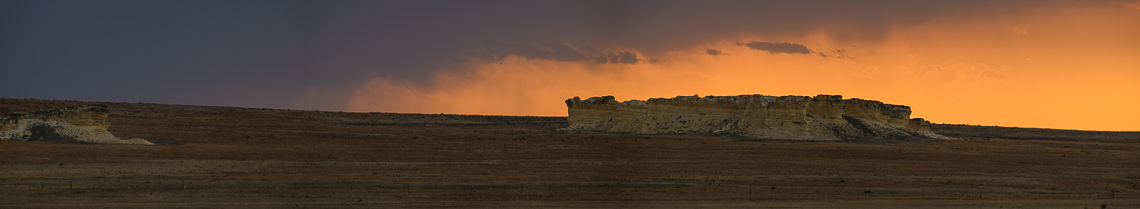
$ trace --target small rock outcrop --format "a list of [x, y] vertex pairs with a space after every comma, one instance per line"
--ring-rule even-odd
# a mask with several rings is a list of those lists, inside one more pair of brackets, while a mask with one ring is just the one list
[[114, 136], [107, 130], [110, 124], [106, 120], [109, 112], [104, 105], [85, 105], [60, 109], [28, 112], [16, 112], [6, 114], [0, 118], [0, 140], [17, 141], [53, 141], [58, 140], [91, 143], [131, 144], [150, 145], [155, 145], [148, 141], [136, 138], [128, 140], [123, 140]]
[[613, 96], [595, 97], [583, 100], [577, 97], [566, 100], [569, 126], [563, 131], [595, 131], [617, 133], [648, 134], [699, 134], [726, 135], [751, 139], [808, 140], [836, 141], [841, 140], [889, 140], [950, 139], [930, 131], [930, 123], [920, 118], [909, 119], [911, 112], [909, 106], [886, 104], [878, 101], [858, 99], [843, 99], [841, 95], [795, 96], [768, 96], [762, 95], [712, 96], [700, 97], [695, 95], [670, 98], [654, 98], [646, 101], [634, 100], [619, 103]]

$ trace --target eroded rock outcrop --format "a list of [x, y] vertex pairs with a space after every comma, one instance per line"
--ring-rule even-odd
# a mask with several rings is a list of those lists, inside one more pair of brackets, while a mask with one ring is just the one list
[[840, 95], [796, 96], [766, 96], [762, 95], [712, 96], [700, 97], [695, 95], [670, 98], [654, 98], [646, 101], [634, 100], [619, 103], [613, 96], [595, 97], [584, 100], [576, 97], [567, 100], [569, 127], [562, 129], [568, 131], [593, 131], [641, 134], [704, 134], [727, 135], [752, 139], [820, 140], [910, 140], [934, 138], [949, 139], [929, 131], [930, 123], [920, 118], [909, 119], [911, 112], [909, 106], [886, 104], [878, 101], [858, 99], [843, 99]]
[[135, 144], [148, 145], [155, 145], [151, 142], [141, 139], [123, 140], [114, 136], [107, 130], [110, 124], [106, 120], [109, 112], [104, 105], [86, 105], [61, 109], [26, 112], [19, 112], [9, 113], [0, 118], [0, 140], [29, 141], [47, 141], [58, 140], [91, 143]]

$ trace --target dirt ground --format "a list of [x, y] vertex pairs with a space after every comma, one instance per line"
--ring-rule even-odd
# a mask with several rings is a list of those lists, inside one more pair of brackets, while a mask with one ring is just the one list
[[[110, 132], [121, 138], [145, 138], [165, 145], [155, 146], [0, 141], [0, 208], [547, 208], [1102, 208], [1140, 208], [1140, 132], [1112, 132], [1110, 140], [1071, 131], [1079, 140], [1066, 140], [1044, 128], [1048, 140], [1034, 139], [1034, 130], [992, 127], [973, 132], [970, 126], [943, 125], [935, 130], [964, 140], [931, 140], [891, 143], [773, 141], [743, 141], [705, 136], [629, 135], [590, 133], [564, 133], [554, 130], [566, 126], [565, 118], [423, 114], [355, 113], [126, 103], [105, 103], [112, 112]], [[15, 99], [0, 99], [0, 112], [58, 108], [91, 102]]]

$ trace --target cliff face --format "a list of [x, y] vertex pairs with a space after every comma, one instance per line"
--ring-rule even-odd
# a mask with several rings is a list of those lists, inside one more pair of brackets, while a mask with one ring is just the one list
[[634, 100], [618, 103], [613, 96], [595, 97], [584, 100], [576, 97], [567, 100], [569, 126], [563, 130], [576, 131], [594, 131], [642, 134], [724, 134], [754, 139], [823, 140], [908, 140], [932, 138], [948, 138], [929, 131], [930, 123], [920, 118], [911, 119], [909, 106], [886, 104], [874, 100], [851, 99], [844, 100], [840, 95], [819, 95], [815, 97], [799, 96], [774, 96], [754, 95], [697, 97], [699, 96], [678, 96], [672, 99], [656, 98], [645, 101]]
[[107, 129], [110, 124], [106, 121], [109, 111], [102, 105], [85, 105], [53, 110], [45, 110], [30, 112], [18, 112], [10, 113], [0, 117], [0, 140], [27, 141], [40, 141], [59, 140], [92, 143], [139, 144], [148, 145], [154, 144], [142, 139], [123, 140], [112, 135]]

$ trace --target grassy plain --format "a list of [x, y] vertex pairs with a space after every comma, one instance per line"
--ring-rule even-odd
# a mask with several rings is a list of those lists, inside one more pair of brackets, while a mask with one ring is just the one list
[[[564, 133], [555, 130], [566, 126], [564, 117], [537, 117], [333, 112], [129, 103], [105, 103], [111, 111], [111, 132], [121, 138], [142, 138], [159, 142], [164, 146], [84, 144], [61, 142], [0, 142], [0, 208], [502, 208], [1102, 208], [1140, 208], [1140, 132], [1062, 132], [996, 127], [936, 125], [934, 130], [963, 140], [931, 140], [891, 143], [768, 141], [743, 141], [705, 136], [632, 135], [589, 133]], [[58, 108], [91, 102], [16, 99], [0, 99], [0, 112]]]

